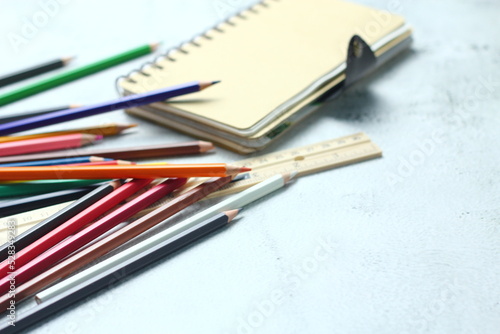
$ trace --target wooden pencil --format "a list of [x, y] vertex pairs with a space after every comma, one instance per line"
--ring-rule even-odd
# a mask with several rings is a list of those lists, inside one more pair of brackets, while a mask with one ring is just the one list
[[[144, 268], [148, 265], [168, 255], [173, 251], [191, 243], [197, 238], [200, 238], [210, 233], [217, 228], [222, 227], [230, 223], [236, 210], [231, 210], [214, 216], [202, 224], [196, 232], [187, 234], [185, 239], [183, 236], [171, 241], [164, 246], [163, 244], [149, 250], [147, 254], [143, 257], [139, 257], [139, 260], [132, 260], [126, 263], [121, 263], [119, 267], [113, 267], [99, 275], [91, 278], [89, 281], [84, 282], [69, 290], [66, 290], [53, 298], [46, 298], [41, 301], [38, 300], [38, 295], [34, 298], [42, 304], [35, 306], [16, 316], [16, 330], [23, 331], [41, 321], [45, 321], [50, 316], [85, 298], [102, 289], [107, 288], [118, 283], [122, 277], [128, 276]], [[12, 329], [12, 326], [8, 326], [6, 321], [5, 324], [0, 326], [0, 332], [4, 329], [8, 331]]]
[[[80, 229], [119, 204], [124, 200], [137, 192], [149, 184], [152, 180], [145, 179], [141, 180], [134, 180], [126, 183], [80, 212], [50, 232], [40, 238], [22, 250], [16, 253], [16, 257], [15, 268], [19, 268], [76, 232]], [[8, 261], [4, 261], [0, 263], [0, 277], [5, 277], [10, 270]]]
[[[27, 263], [19, 267], [18, 261], [16, 261], [15, 278], [17, 284], [21, 284], [38, 275], [64, 258], [90, 242], [112, 228], [120, 223], [125, 221], [141, 210], [152, 204], [186, 183], [187, 179], [181, 178], [177, 179], [173, 178], [153, 187], [129, 202], [128, 202], [70, 237], [41, 254]], [[8, 293], [10, 284], [10, 279], [8, 276], [0, 279], [0, 294]]]
[[[116, 110], [140, 106], [156, 102], [163, 101], [170, 98], [200, 91], [218, 82], [219, 81], [206, 82], [195, 81], [143, 93], [126, 96], [113, 100], [77, 108], [59, 111], [3, 124], [0, 124], [0, 135], [4, 136], [21, 131], [25, 131], [45, 126], [96, 115]], [[0, 96], [0, 104], [1, 106], [2, 96]]]
[[74, 180], [40, 180], [29, 182], [17, 183], [4, 183], [0, 184], [0, 198], [10, 198], [15, 197], [36, 195], [60, 190], [69, 189], [110, 181], [110, 179], [103, 179], [81, 180], [78, 179]]
[[110, 161], [114, 159], [92, 156], [83, 156], [79, 157], [67, 158], [55, 159], [41, 160], [18, 162], [4, 164], [0, 164], [0, 167], [14, 167], [43, 166], [66, 165], [94, 162]]
[[222, 177], [252, 170], [246, 167], [233, 166], [228, 164], [220, 163], [214, 163], [210, 164], [178, 164], [154, 165], [130, 165], [108, 166], [76, 166], [74, 167], [65, 165], [57, 166], [15, 167], [4, 167], [0, 168], [0, 181], [25, 180], [66, 179], [94, 179], [117, 178], [135, 178], [139, 179], [150, 178], [183, 177]]
[[63, 190], [32, 196], [6, 201], [0, 202], [0, 218], [10, 216], [15, 214], [32, 210], [56, 204], [74, 200], [82, 197], [97, 187], [90, 185], [90, 186], [79, 188]]
[[0, 106], [2, 106], [45, 91], [98, 72], [150, 53], [157, 49], [158, 43], [153, 43], [148, 45], [144, 45], [101, 60], [81, 67], [70, 70], [40, 81], [19, 88], [1, 95], [0, 96]]
[[[50, 232], [68, 220], [113, 191], [123, 183], [117, 180], [99, 186], [63, 209], [52, 215], [16, 237], [14, 244], [16, 252], [20, 251], [37, 240]], [[8, 244], [0, 245], [0, 261], [4, 261], [7, 257]]]
[[138, 126], [135, 124], [120, 124], [112, 123], [110, 124], [100, 125], [61, 131], [49, 132], [36, 134], [17, 136], [4, 136], [0, 137], [0, 143], [30, 139], [47, 137], [78, 133], [95, 134], [93, 135], [112, 136], [117, 135], [123, 132], [124, 130]]
[[7, 74], [0, 77], [0, 87], [15, 83], [53, 70], [61, 68], [67, 65], [74, 57], [64, 57], [62, 58], [56, 59], [48, 62], [33, 66], [33, 67], [17, 71], [17, 72]]
[[68, 152], [55, 152], [36, 154], [19, 155], [10, 157], [0, 157], [0, 164], [9, 163], [31, 161], [53, 159], [59, 159], [71, 157], [88, 156], [99, 156], [108, 158], [129, 160], [151, 158], [173, 156], [198, 154], [207, 152], [215, 148], [212, 143], [204, 141], [192, 141], [183, 143], [154, 145], [117, 148], [110, 148], [74, 149]]
[[[21, 290], [17, 289], [16, 294], [16, 300], [19, 301], [28, 296], [25, 293], [32, 294], [56, 279], [66, 276], [75, 270], [91, 262], [98, 257], [103, 255], [168, 218], [188, 206], [197, 201], [230, 182], [231, 177], [211, 179], [191, 190], [167, 203], [147, 215], [132, 222], [126, 226], [105, 238], [86, 248], [66, 259], [54, 267], [44, 272], [29, 282], [37, 281], [34, 285], [25, 286], [21, 283]], [[5, 288], [9, 287], [9, 278], [5, 277], [0, 282], [0, 293], [5, 293]], [[0, 299], [0, 310], [8, 301], [9, 297], [4, 295]], [[16, 272], [16, 282], [20, 282], [24, 282], [24, 278], [20, 275], [19, 269]]]
[[24, 112], [18, 113], [12, 114], [14, 115], [2, 116], [0, 118], [0, 124], [8, 123], [11, 122], [30, 117], [33, 117], [38, 116], [57, 111], [79, 107], [82, 105], [73, 104], [71, 105], [50, 108], [34, 111]]
[[78, 134], [71, 134], [48, 137], [23, 140], [19, 141], [0, 143], [0, 156], [4, 156], [24, 154], [57, 150], [76, 148], [95, 143], [104, 137], [100, 135], [86, 134], [76, 133]]

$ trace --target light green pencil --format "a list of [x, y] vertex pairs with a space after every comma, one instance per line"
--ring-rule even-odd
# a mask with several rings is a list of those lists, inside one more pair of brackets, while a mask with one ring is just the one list
[[133, 49], [91, 64], [65, 72], [29, 85], [20, 88], [4, 94], [0, 96], [0, 106], [3, 106], [39, 93], [64, 84], [81, 78], [120, 64], [125, 62], [145, 55], [155, 51], [158, 47], [158, 43], [154, 43], [135, 48]]

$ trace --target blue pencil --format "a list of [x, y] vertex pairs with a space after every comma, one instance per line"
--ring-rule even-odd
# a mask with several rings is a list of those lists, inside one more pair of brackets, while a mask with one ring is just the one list
[[219, 81], [207, 82], [201, 82], [197, 81], [182, 84], [144, 93], [127, 96], [114, 100], [87, 106], [59, 111], [42, 115], [19, 120], [3, 124], [0, 124], [0, 136], [8, 135], [17, 132], [29, 130], [36, 128], [73, 120], [81, 118], [95, 115], [115, 110], [129, 108], [149, 104], [155, 102], [162, 101], [173, 97], [195, 92], [202, 90], [218, 82]]
[[0, 164], [0, 167], [22, 167], [41, 166], [45, 166], [62, 165], [84, 163], [102, 161], [109, 161], [114, 160], [109, 158], [104, 158], [92, 156], [85, 156], [81, 157], [77, 157], [57, 159], [53, 159], [34, 161], [29, 161], [12, 163]]

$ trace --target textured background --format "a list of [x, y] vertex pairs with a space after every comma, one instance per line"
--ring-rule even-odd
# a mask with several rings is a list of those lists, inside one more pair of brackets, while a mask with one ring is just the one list
[[[414, 28], [413, 49], [326, 106], [267, 151], [290, 148], [364, 131], [384, 150], [383, 158], [302, 178], [285, 189], [249, 207], [234, 226], [152, 266], [118, 286], [86, 300], [35, 328], [34, 333], [165, 333], [499, 333], [500, 323], [499, 251], [500, 247], [499, 169], [500, 43], [498, 36], [499, 1], [434, 1], [362, 0], [358, 2], [404, 15]], [[162, 51], [192, 37], [249, 3], [243, 0], [133, 1], [59, 1], [39, 1], [2, 1], [0, 15], [0, 73], [63, 55], [79, 55], [74, 65], [80, 65], [147, 42], [163, 41]], [[146, 57], [2, 108], [3, 114], [71, 103], [90, 103], [115, 98], [114, 80], [153, 57]], [[102, 144], [111, 146], [182, 141], [190, 138], [141, 121], [137, 132]], [[52, 128], [120, 121], [133, 121], [120, 110]], [[242, 157], [219, 148], [216, 154], [171, 160], [176, 162], [231, 161]], [[37, 18], [41, 20], [37, 29], [25, 30]]]

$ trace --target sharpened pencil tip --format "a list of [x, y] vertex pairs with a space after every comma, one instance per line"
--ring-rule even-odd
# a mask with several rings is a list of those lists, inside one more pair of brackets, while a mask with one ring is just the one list
[[148, 44], [150, 45], [150, 50], [153, 52], [157, 50], [160, 44], [160, 42], [156, 42]]
[[233, 210], [229, 210], [224, 212], [224, 213], [228, 218], [228, 223], [232, 221], [238, 214], [240, 211], [241, 213], [241, 209], [235, 209]]
[[101, 140], [105, 137], [102, 135], [95, 135], [95, 139], [93, 140], [97, 141]]
[[293, 172], [281, 174], [283, 175], [284, 182], [285, 184], [291, 181], [298, 173], [297, 171], [293, 171]]
[[219, 80], [215, 80], [217, 81], [212, 81], [211, 85], [212, 83], [212, 85], [222, 82]]
[[71, 56], [69, 57], [65, 57], [61, 58], [61, 62], [62, 61], [64, 65], [66, 65], [72, 61], [72, 60], [76, 58], [75, 56]]
[[215, 148], [213, 144], [213, 143], [205, 141], [199, 141], [199, 149], [200, 153], [203, 153], [214, 149]]
[[252, 169], [248, 167], [241, 167], [240, 169], [240, 173], [245, 172], [251, 171]]

